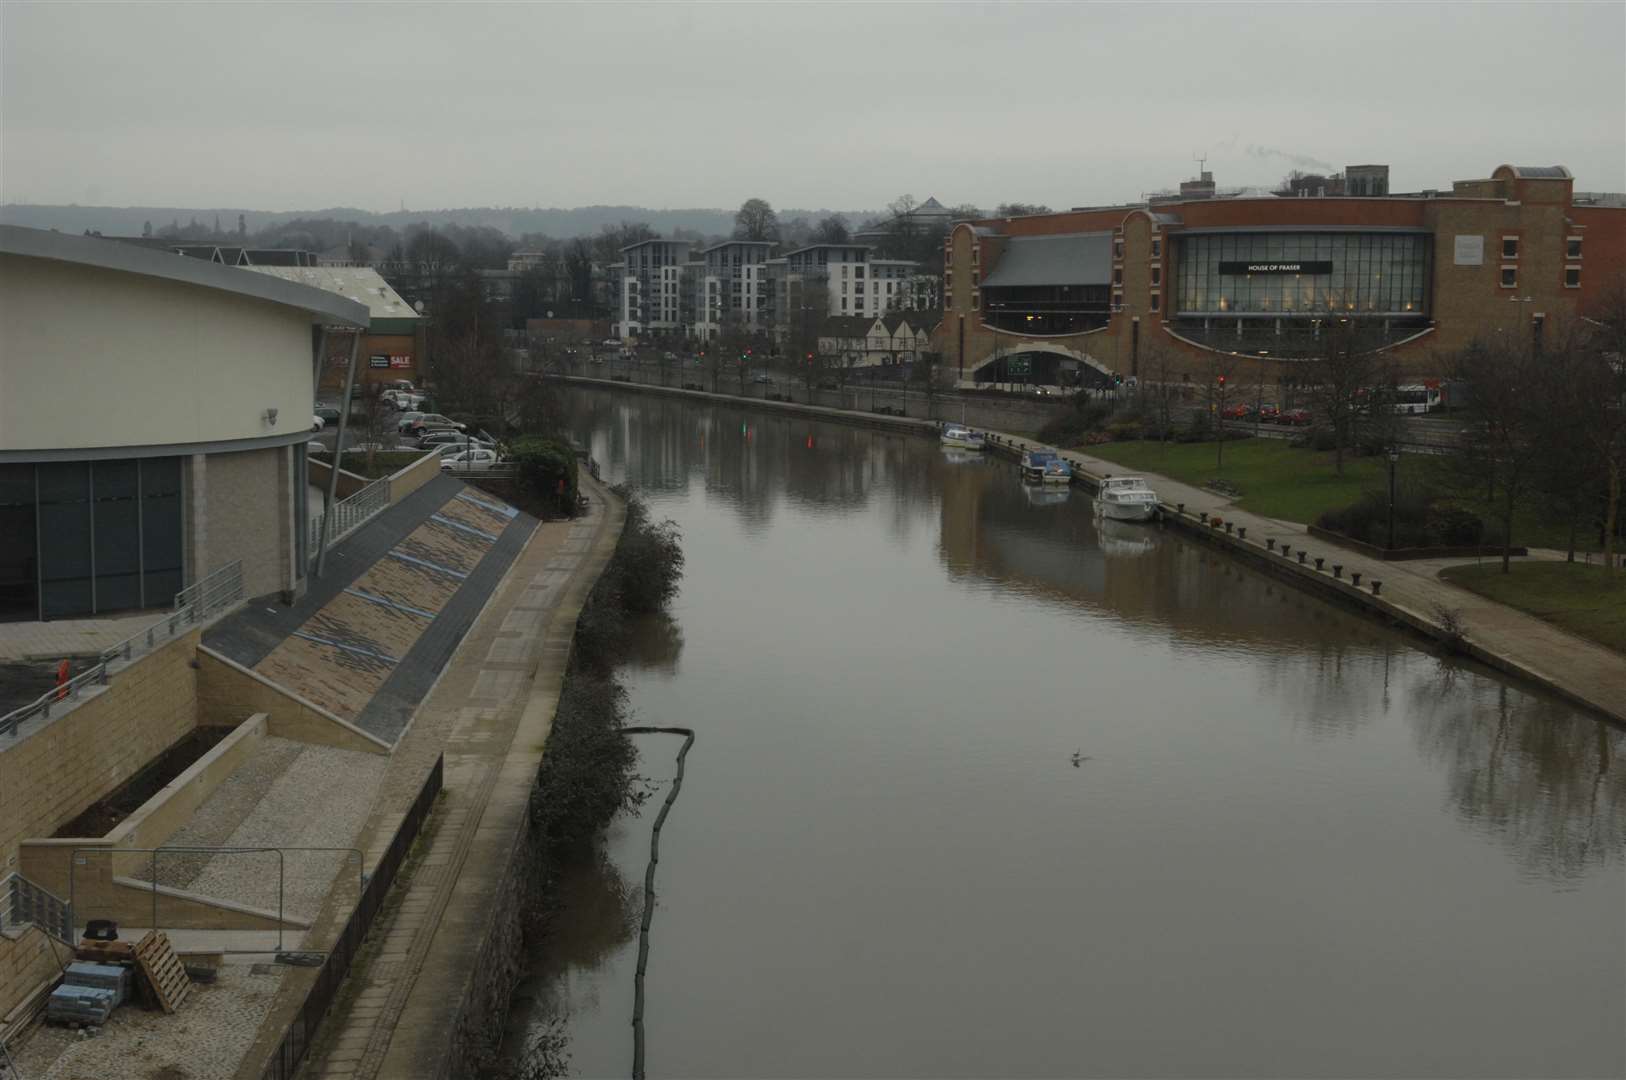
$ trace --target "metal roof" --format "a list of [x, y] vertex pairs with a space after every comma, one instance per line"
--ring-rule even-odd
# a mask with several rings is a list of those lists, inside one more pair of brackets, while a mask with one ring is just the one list
[[419, 315], [385, 280], [375, 269], [367, 267], [277, 266], [251, 265], [242, 269], [334, 293], [366, 306], [372, 319], [419, 319]]
[[1105, 285], [1111, 282], [1112, 233], [1106, 232], [1045, 236], [1020, 236], [1010, 238], [994, 269], [982, 280], [983, 287], [1039, 286], [1044, 285]]
[[702, 249], [701, 254], [736, 245], [767, 247], [771, 248], [776, 245], [774, 241], [759, 241], [739, 239], [731, 239]]
[[1569, 179], [1573, 176], [1566, 167], [1558, 165], [1552, 166], [1523, 166], [1509, 165], [1515, 177], [1531, 179]]
[[43, 259], [117, 272], [128, 273], [224, 292], [299, 309], [311, 314], [312, 321], [365, 329], [369, 324], [368, 309], [359, 303], [328, 291], [166, 251], [94, 237], [84, 237], [9, 225], [0, 225], [0, 254]]

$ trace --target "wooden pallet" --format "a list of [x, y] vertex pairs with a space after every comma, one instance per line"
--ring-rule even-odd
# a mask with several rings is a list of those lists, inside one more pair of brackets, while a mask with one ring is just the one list
[[135, 947], [134, 953], [141, 970], [164, 1012], [173, 1014], [185, 1000], [190, 988], [190, 983], [181, 962], [164, 933], [154, 930], [148, 932]]

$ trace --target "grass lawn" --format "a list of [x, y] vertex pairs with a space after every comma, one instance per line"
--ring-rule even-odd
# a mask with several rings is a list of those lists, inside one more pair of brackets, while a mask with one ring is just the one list
[[1238, 506], [1248, 511], [1295, 522], [1309, 523], [1324, 511], [1352, 503], [1366, 490], [1386, 490], [1388, 465], [1381, 459], [1346, 456], [1344, 476], [1334, 474], [1334, 454], [1291, 447], [1286, 440], [1254, 438], [1225, 443], [1223, 469], [1215, 469], [1217, 443], [1163, 443], [1152, 441], [1120, 442], [1078, 448], [1083, 453], [1104, 458], [1132, 470], [1158, 473], [1195, 486], [1220, 478], [1242, 491]]
[[1503, 575], [1499, 562], [1451, 567], [1441, 571], [1441, 578], [1530, 614], [1617, 651], [1626, 653], [1626, 571], [1617, 569], [1612, 574], [1600, 565], [1560, 562], [1513, 562], [1510, 574]]

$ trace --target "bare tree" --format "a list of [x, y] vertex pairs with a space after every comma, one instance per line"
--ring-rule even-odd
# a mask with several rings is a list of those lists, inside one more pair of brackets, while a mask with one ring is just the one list
[[934, 351], [919, 351], [914, 354], [910, 372], [911, 381], [920, 387], [926, 402], [926, 419], [936, 418], [936, 406], [942, 387], [943, 370], [941, 353]]
[[1020, 202], [1000, 203], [996, 208], [993, 216], [1001, 218], [1008, 218], [1052, 213], [1051, 208], [1043, 204], [1032, 204]]
[[1178, 399], [1179, 390], [1174, 381], [1174, 357], [1171, 351], [1161, 343], [1154, 341], [1142, 354], [1141, 367], [1150, 383], [1143, 382], [1137, 389], [1151, 408], [1157, 424], [1161, 441], [1167, 442], [1172, 430], [1175, 404]]
[[1330, 318], [1319, 322], [1306, 343], [1306, 353], [1313, 358], [1308, 367], [1308, 396], [1332, 429], [1335, 445], [1335, 472], [1343, 475], [1345, 454], [1356, 447], [1361, 422], [1381, 407], [1380, 395], [1376, 393], [1390, 368], [1389, 362], [1373, 332], [1362, 328], [1354, 319]]
[[[359, 420], [365, 448], [366, 475], [371, 476], [375, 474], [376, 451], [384, 444], [392, 445], [395, 441], [392, 420], [395, 412], [382, 397], [383, 388], [379, 383], [367, 382], [357, 388], [352, 417]], [[336, 448], [335, 462], [342, 462], [342, 448]]]
[[838, 214], [834, 214], [821, 219], [812, 232], [811, 239], [813, 243], [844, 244], [850, 240], [850, 230], [844, 217]]
[[1528, 343], [1500, 341], [1470, 345], [1455, 357], [1455, 376], [1473, 385], [1465, 415], [1469, 423], [1457, 449], [1458, 463], [1468, 475], [1485, 478], [1490, 499], [1502, 523], [1503, 573], [1509, 572], [1514, 518], [1537, 476], [1548, 424], [1543, 399], [1549, 396], [1544, 384], [1552, 369]]
[[1598, 318], [1589, 321], [1574, 378], [1576, 413], [1573, 421], [1596, 460], [1595, 470], [1601, 475], [1603, 490], [1602, 548], [1607, 566], [1616, 569], [1615, 545], [1626, 473], [1626, 274], [1622, 274], [1607, 292], [1598, 310]]
[[778, 239], [778, 226], [777, 215], [768, 202], [760, 198], [752, 198], [745, 201], [735, 215], [734, 239], [754, 241], [771, 241]]

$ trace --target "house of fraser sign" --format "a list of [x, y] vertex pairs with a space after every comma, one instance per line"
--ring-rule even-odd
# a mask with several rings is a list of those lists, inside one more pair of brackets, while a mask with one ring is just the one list
[[1333, 263], [1329, 260], [1322, 261], [1275, 261], [1245, 262], [1241, 261], [1219, 262], [1217, 271], [1222, 275], [1277, 274], [1310, 275], [1327, 275], [1333, 273]]

